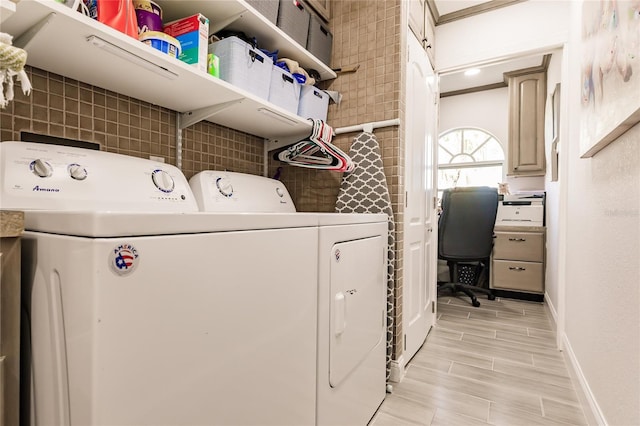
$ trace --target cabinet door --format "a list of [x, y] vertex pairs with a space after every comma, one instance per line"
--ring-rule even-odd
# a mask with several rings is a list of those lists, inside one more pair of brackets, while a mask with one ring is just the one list
[[425, 18], [426, 0], [409, 0], [408, 15], [409, 13], [408, 20], [409, 27], [417, 39], [421, 44], [425, 38]]
[[546, 72], [538, 72], [529, 74], [513, 76], [509, 78], [509, 156], [508, 161], [509, 175], [527, 175], [531, 176], [544, 175], [545, 171], [544, 144], [544, 115], [546, 88]]
[[305, 2], [309, 4], [315, 11], [319, 15], [327, 22], [330, 20], [330, 0], [305, 0]]
[[428, 6], [425, 6], [424, 13], [424, 34], [423, 47], [427, 53], [431, 62], [432, 66], [435, 64], [435, 24], [434, 19], [432, 15]]

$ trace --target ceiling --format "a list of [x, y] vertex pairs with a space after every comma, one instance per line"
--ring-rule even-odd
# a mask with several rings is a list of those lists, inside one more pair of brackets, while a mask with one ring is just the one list
[[[494, 62], [475, 67], [480, 69], [480, 73], [473, 76], [464, 76], [464, 70], [440, 75], [440, 91], [443, 96], [447, 96], [459, 91], [475, 91], [504, 85], [504, 73], [543, 65], [544, 55], [539, 54]], [[523, 0], [428, 0], [432, 9], [436, 16], [438, 25], [486, 12], [517, 3]]]
[[496, 88], [500, 85], [506, 86], [504, 79], [504, 73], [530, 68], [539, 67], [543, 65], [544, 55], [542, 53], [534, 55], [521, 57], [495, 62], [480, 66], [474, 67], [480, 70], [478, 74], [471, 76], [465, 76], [463, 70], [440, 75], [440, 93], [443, 95], [451, 94], [458, 91], [476, 91], [482, 89]]

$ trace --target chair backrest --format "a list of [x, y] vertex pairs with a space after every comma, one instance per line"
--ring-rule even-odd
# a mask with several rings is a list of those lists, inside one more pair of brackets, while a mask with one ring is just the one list
[[442, 201], [442, 212], [439, 219], [438, 252], [439, 258], [454, 261], [479, 261], [490, 257], [493, 244], [493, 232], [498, 206], [498, 196], [497, 189], [486, 187], [464, 187], [444, 190]]

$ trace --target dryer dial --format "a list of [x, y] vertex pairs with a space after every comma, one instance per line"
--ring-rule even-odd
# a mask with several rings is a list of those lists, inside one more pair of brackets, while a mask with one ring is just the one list
[[37, 176], [44, 178], [49, 177], [53, 174], [53, 169], [51, 165], [45, 161], [39, 159], [35, 159], [30, 165], [31, 171]]
[[223, 196], [227, 197], [231, 197], [233, 194], [233, 188], [231, 184], [231, 182], [228, 178], [218, 177], [216, 180], [216, 186], [218, 190]]
[[158, 189], [163, 192], [168, 193], [172, 192], [175, 187], [175, 183], [172, 177], [166, 171], [159, 169], [155, 169], [152, 174], [152, 178], [153, 182]]

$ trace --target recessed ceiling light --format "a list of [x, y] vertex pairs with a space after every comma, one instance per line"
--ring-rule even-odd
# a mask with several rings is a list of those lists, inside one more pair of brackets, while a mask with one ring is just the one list
[[481, 70], [478, 68], [473, 68], [466, 70], [464, 73], [465, 76], [473, 76], [479, 74]]

